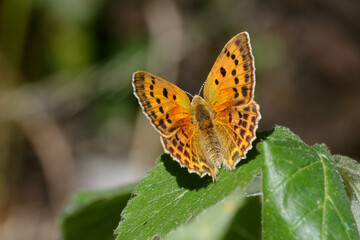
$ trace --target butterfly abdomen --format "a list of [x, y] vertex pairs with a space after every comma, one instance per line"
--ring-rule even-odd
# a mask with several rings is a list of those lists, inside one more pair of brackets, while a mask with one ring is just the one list
[[204, 147], [203, 151], [207, 161], [208, 161], [209, 165], [214, 165], [211, 167], [219, 169], [221, 166], [222, 161], [223, 157], [222, 152], [222, 148], [218, 138], [214, 130], [213, 129], [209, 129], [208, 131], [203, 133], [203, 139], [202, 139]]

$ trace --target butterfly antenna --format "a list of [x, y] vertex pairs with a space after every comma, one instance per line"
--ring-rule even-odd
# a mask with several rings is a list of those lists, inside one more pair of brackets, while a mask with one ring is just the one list
[[187, 94], [192, 98], [194, 98], [194, 96], [188, 92], [186, 91], [184, 92]]
[[206, 82], [205, 81], [202, 85], [198, 94], [200, 96], [201, 93]]

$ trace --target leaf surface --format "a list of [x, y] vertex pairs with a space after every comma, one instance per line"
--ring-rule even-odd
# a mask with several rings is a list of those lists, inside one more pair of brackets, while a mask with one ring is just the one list
[[281, 127], [276, 127], [274, 133], [264, 141], [258, 145], [263, 161], [262, 167], [263, 185], [263, 208], [262, 212], [263, 220], [263, 239], [359, 239], [359, 237], [356, 226], [347, 197], [333, 159], [326, 147], [323, 145], [316, 145], [311, 147], [302, 142], [298, 137], [285, 128]]
[[130, 198], [131, 194], [135, 187], [135, 184], [128, 185], [109, 190], [95, 191], [84, 191], [75, 193], [71, 196], [69, 204], [67, 205], [59, 219], [59, 224], [61, 236], [61, 239], [68, 240], [76, 240], [80, 239], [95, 240], [107, 240], [114, 239], [113, 232], [117, 225], [120, 219], [120, 213]]
[[357, 226], [359, 232], [360, 230], [360, 164], [354, 160], [348, 157], [339, 155], [333, 155], [334, 159], [339, 172], [341, 176], [348, 196], [350, 200], [350, 204]]

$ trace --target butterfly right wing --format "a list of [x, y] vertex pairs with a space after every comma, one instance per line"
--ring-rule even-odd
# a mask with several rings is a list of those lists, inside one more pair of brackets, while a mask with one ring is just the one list
[[255, 84], [255, 73], [254, 58], [251, 49], [249, 36], [247, 32], [242, 32], [233, 37], [225, 46], [220, 53], [207, 78], [204, 88], [204, 99], [213, 106], [213, 111], [221, 111], [227, 108], [243, 105], [247, 105], [253, 101]]
[[171, 136], [177, 132], [179, 128], [188, 124], [191, 120], [191, 103], [185, 92], [173, 84], [165, 80], [150, 73], [142, 71], [138, 71], [133, 74], [133, 81], [134, 93], [138, 100], [145, 114], [150, 120], [153, 125], [160, 134], [165, 137]]
[[229, 169], [234, 169], [237, 163], [244, 158], [247, 152], [252, 146], [251, 144], [256, 137], [256, 130], [261, 116], [259, 111], [259, 107], [254, 100], [255, 74], [254, 58], [251, 49], [250, 41], [248, 33], [242, 32], [233, 37], [225, 46], [219, 55], [214, 65], [207, 78], [204, 88], [204, 98], [211, 106], [214, 113], [215, 124], [220, 131], [223, 138], [222, 141], [226, 145], [225, 149], [229, 151], [224, 159], [223, 164]]

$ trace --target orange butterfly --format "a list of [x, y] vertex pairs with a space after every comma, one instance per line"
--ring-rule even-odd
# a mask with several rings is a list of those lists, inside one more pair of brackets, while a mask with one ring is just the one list
[[215, 180], [218, 171], [222, 164], [228, 169], [234, 170], [238, 162], [245, 157], [246, 153], [252, 147], [252, 143], [256, 136], [255, 132], [258, 126], [258, 122], [261, 118], [258, 106], [254, 100], [255, 76], [254, 58], [252, 54], [248, 32], [242, 32], [232, 38], [225, 46], [218, 57], [206, 80], [204, 88], [204, 98], [198, 95], [194, 96], [191, 102], [185, 92], [178, 87], [148, 72], [138, 71], [133, 74], [133, 81], [134, 93], [145, 113], [161, 136], [161, 141], [165, 151], [183, 167], [187, 167], [190, 173], [195, 172], [202, 177], [207, 174]]

